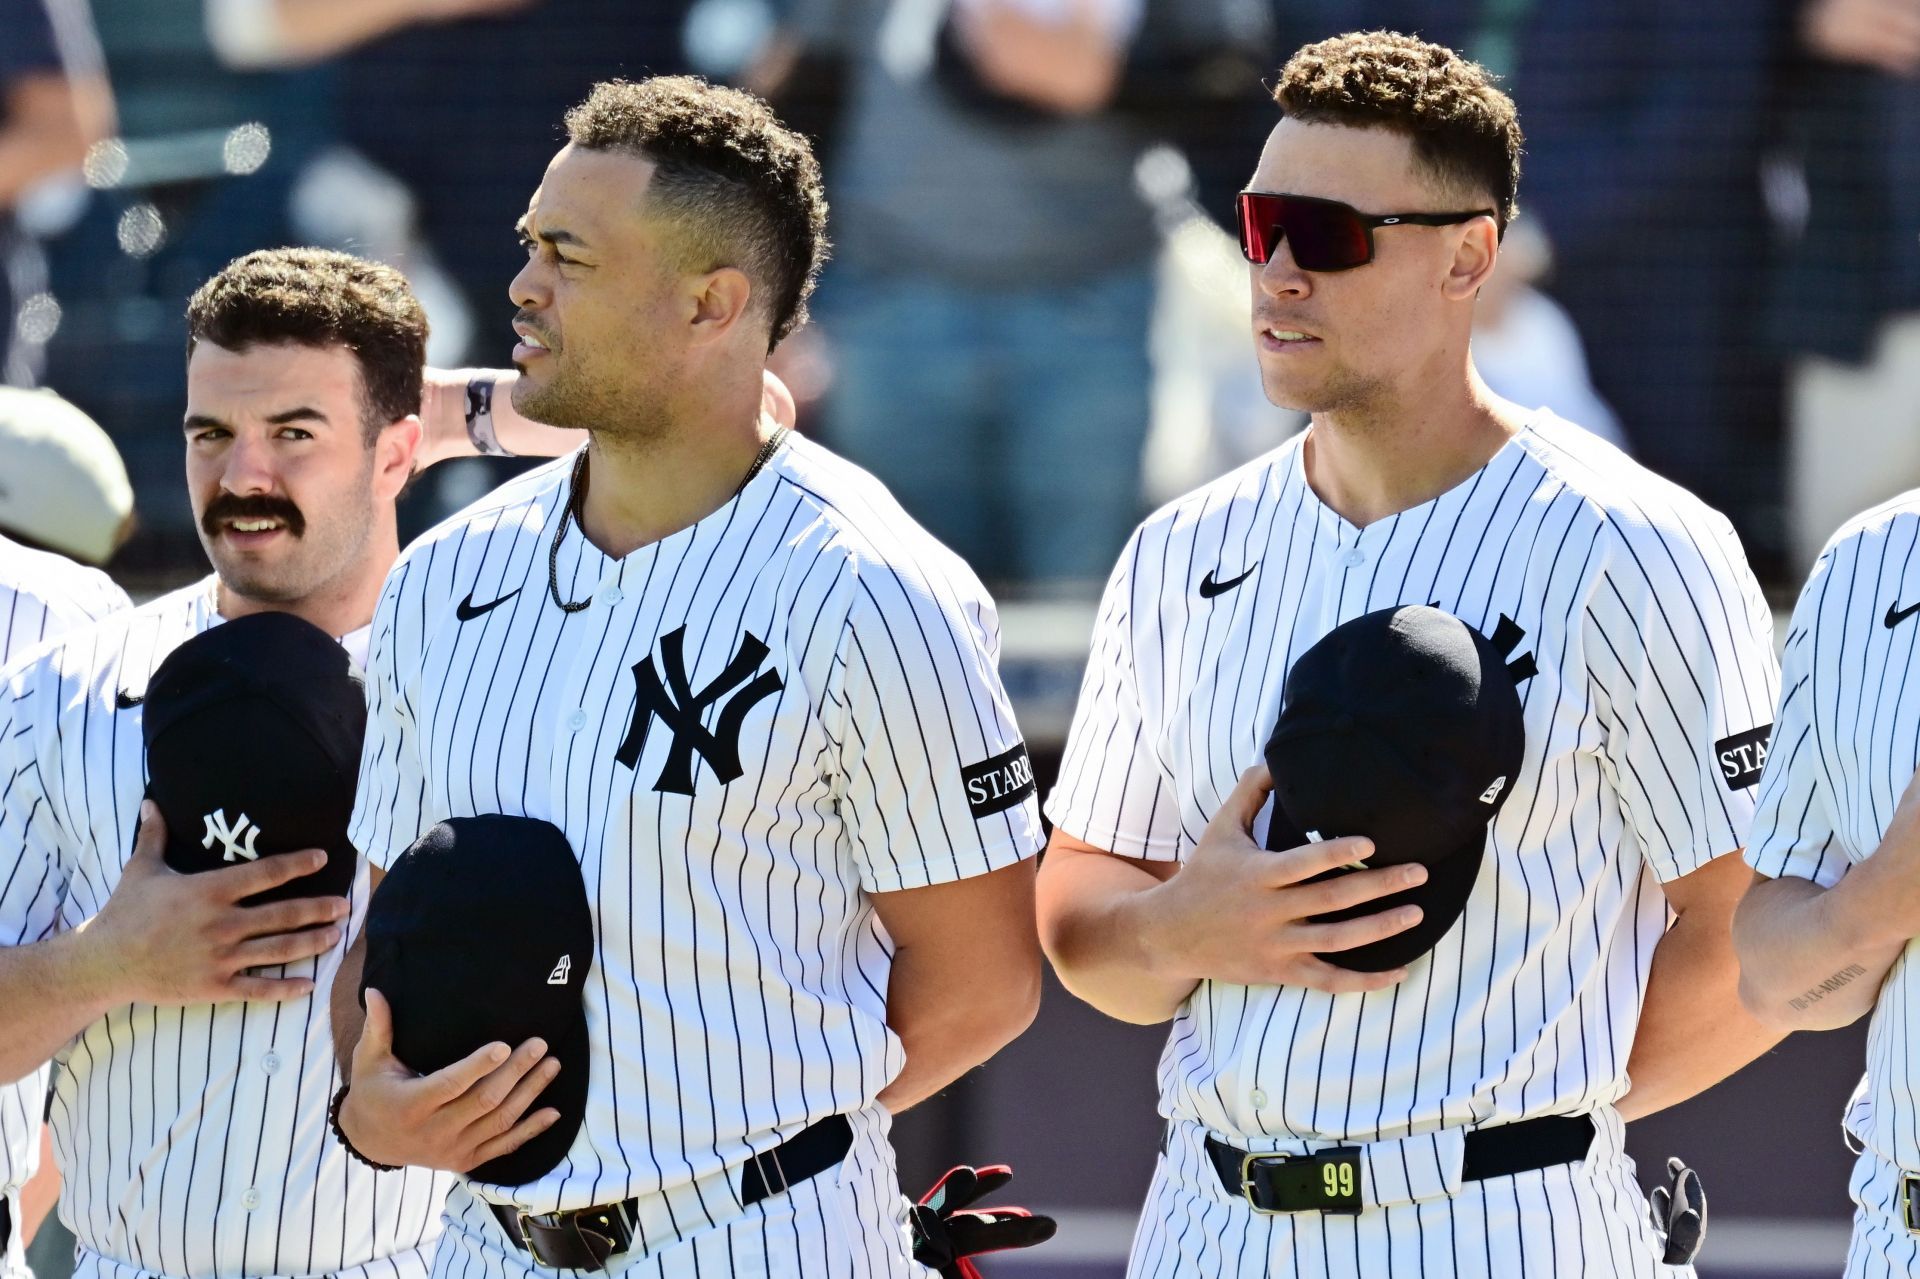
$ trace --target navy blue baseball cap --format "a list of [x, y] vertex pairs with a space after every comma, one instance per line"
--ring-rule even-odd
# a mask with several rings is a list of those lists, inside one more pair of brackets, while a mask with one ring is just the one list
[[1367, 836], [1376, 847], [1365, 868], [1417, 863], [1427, 867], [1428, 879], [1414, 888], [1315, 920], [1347, 920], [1409, 903], [1422, 907], [1421, 922], [1391, 938], [1318, 957], [1354, 971], [1381, 971], [1410, 963], [1433, 948], [1462, 914], [1482, 865], [1489, 826], [1511, 792], [1525, 753], [1524, 716], [1514, 673], [1495, 643], [1453, 615], [1429, 606], [1400, 606], [1365, 614], [1333, 629], [1296, 661], [1285, 683], [1282, 710], [1264, 753], [1275, 786], [1267, 847], [1276, 851], [1343, 836]]
[[563, 832], [546, 821], [520, 816], [486, 815], [450, 819], [434, 826], [396, 860], [373, 895], [365, 921], [366, 953], [361, 989], [377, 988], [391, 1005], [394, 1057], [422, 1075], [443, 1069], [496, 1040], [513, 1047], [539, 1036], [562, 1068], [525, 1113], [553, 1106], [561, 1118], [521, 1147], [477, 1166], [466, 1174], [474, 1180], [506, 1187], [540, 1178], [563, 1160], [584, 1119], [591, 1065], [583, 992], [595, 955], [595, 924], [579, 864]]
[[145, 690], [142, 718], [149, 791], [167, 826], [164, 861], [177, 872], [196, 873], [313, 847], [325, 850], [328, 862], [319, 870], [245, 900], [244, 905], [306, 896], [347, 896], [354, 878], [357, 856], [347, 836], [366, 725], [365, 691], [340, 643], [315, 626], [286, 612], [263, 612], [224, 622], [181, 644], [160, 663]]

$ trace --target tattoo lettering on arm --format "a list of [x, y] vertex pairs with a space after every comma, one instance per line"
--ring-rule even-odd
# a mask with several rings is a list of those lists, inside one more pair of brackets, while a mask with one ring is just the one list
[[1806, 992], [1800, 997], [1788, 999], [1789, 1005], [1797, 1011], [1803, 1011], [1826, 996], [1837, 991], [1850, 983], [1856, 978], [1864, 975], [1866, 971], [1862, 966], [1855, 964], [1847, 967]]

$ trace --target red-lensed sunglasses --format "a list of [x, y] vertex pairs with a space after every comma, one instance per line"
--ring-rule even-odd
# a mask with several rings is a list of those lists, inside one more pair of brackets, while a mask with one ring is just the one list
[[1373, 229], [1397, 225], [1441, 226], [1461, 223], [1480, 217], [1496, 217], [1492, 208], [1460, 212], [1365, 215], [1343, 202], [1288, 194], [1242, 191], [1236, 199], [1236, 215], [1242, 251], [1250, 264], [1265, 265], [1283, 237], [1289, 245], [1294, 262], [1303, 270], [1323, 272], [1347, 270], [1367, 264], [1374, 256]]

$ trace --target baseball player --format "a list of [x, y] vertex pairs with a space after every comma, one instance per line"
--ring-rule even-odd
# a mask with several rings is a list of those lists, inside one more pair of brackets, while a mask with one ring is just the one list
[[[941, 1088], [1019, 1033], [1036, 1008], [1040, 958], [1031, 915], [1032, 858], [1041, 843], [1031, 770], [995, 669], [999, 624], [977, 579], [908, 519], [876, 481], [806, 440], [754, 424], [766, 354], [798, 323], [824, 250], [825, 208], [811, 151], [755, 98], [683, 77], [601, 85], [567, 117], [568, 134], [520, 224], [529, 259], [514, 283], [518, 407], [527, 417], [588, 430], [587, 449], [515, 481], [406, 550], [378, 607], [369, 673], [370, 720], [352, 840], [375, 864], [389, 864], [435, 823], [490, 813], [542, 819], [577, 852], [596, 932], [583, 990], [589, 1070], [578, 1127], [557, 1166], [519, 1185], [465, 1177], [451, 1195], [435, 1275], [527, 1275], [557, 1268], [652, 1276], [919, 1276], [887, 1137], [890, 1115]], [[563, 1116], [534, 1102], [563, 1068], [540, 1039], [491, 1045], [420, 1079], [391, 1050], [405, 1032], [371, 984], [350, 1081], [337, 1113], [341, 1135], [371, 1162], [468, 1170], [510, 1151]], [[358, 1032], [359, 1008], [336, 999], [342, 1044]]]
[[[1672, 1104], [1722, 1078], [1772, 1040], [1740, 1010], [1727, 920], [1747, 875], [1739, 862], [1757, 767], [1722, 767], [1766, 738], [1775, 687], [1767, 609], [1726, 520], [1570, 423], [1493, 398], [1475, 374], [1468, 349], [1474, 295], [1495, 268], [1501, 229], [1512, 216], [1521, 137], [1512, 104], [1478, 67], [1443, 48], [1377, 31], [1308, 45], [1282, 68], [1274, 95], [1282, 113], [1238, 208], [1261, 374], [1271, 400], [1313, 414], [1302, 436], [1150, 516], [1125, 549], [1110, 580], [1050, 816], [1056, 825], [1039, 891], [1043, 943], [1067, 987], [1117, 1018], [1174, 1023], [1158, 1079], [1166, 1135], [1130, 1260], [1131, 1276], [1667, 1275], [1688, 1249], [1667, 1250], [1621, 1146], [1623, 1122]], [[1324, 875], [1373, 855], [1368, 841], [1310, 829], [1299, 847], [1265, 850], [1272, 781], [1260, 761], [1294, 663], [1338, 624], [1397, 604], [1436, 606], [1498, 643], [1519, 683], [1525, 741], [1519, 773], [1488, 785], [1489, 803], [1506, 789], [1463, 911], [1429, 951], [1375, 973], [1333, 961], [1417, 924], [1414, 905], [1344, 915], [1425, 882], [1424, 867], [1405, 864]]]
[[[104, 572], [53, 552], [21, 544], [6, 535], [8, 529], [103, 561], [115, 549], [132, 504], [124, 466], [104, 432], [81, 412], [51, 392], [0, 388], [0, 469], [8, 478], [0, 487], [0, 667], [64, 633], [131, 605], [126, 595]], [[25, 1244], [36, 1210], [22, 1205], [30, 1181], [38, 1213], [57, 1191], [57, 1174], [42, 1159], [42, 1116], [48, 1076], [44, 1068], [0, 1089], [0, 1274], [12, 1279], [26, 1275]]]
[[[347, 898], [311, 897], [251, 908], [238, 901], [312, 870], [319, 851], [248, 861], [244, 815], [209, 815], [204, 844], [234, 849], [232, 868], [183, 877], [162, 865], [163, 823], [140, 815], [147, 776], [140, 723], [147, 679], [175, 647], [226, 619], [272, 609], [294, 613], [338, 637], [358, 666], [381, 582], [397, 553], [394, 498], [417, 462], [426, 320], [399, 274], [372, 263], [318, 250], [276, 250], [242, 257], [202, 287], [191, 303], [185, 442], [190, 499], [215, 574], [196, 584], [77, 632], [13, 665], [0, 683], [0, 1081], [32, 1079], [51, 1058], [62, 1064], [51, 1121], [65, 1180], [61, 1214], [78, 1239], [81, 1276], [424, 1275], [446, 1181], [413, 1169], [377, 1182], [326, 1135], [326, 1106], [336, 1084], [325, 1000], [342, 955], [341, 932], [366, 904], [367, 876], [361, 869]], [[513, 444], [538, 446], [554, 433], [525, 426], [504, 404], [491, 424]]]
[[1920, 787], [1913, 784], [1920, 751], [1913, 712], [1920, 681], [1912, 679], [1920, 598], [1920, 493], [1907, 493], [1854, 519], [1838, 531], [1819, 557], [1793, 612], [1782, 661], [1782, 698], [1746, 857], [1757, 875], [1734, 920], [1744, 1001], [1753, 1014], [1782, 1032], [1843, 1027], [1871, 1011], [1865, 1077], [1846, 1110], [1845, 1129], [1858, 1156], [1849, 1189], [1856, 1206], [1846, 1273], [1853, 1277], [1910, 1275], [1920, 1268], [1920, 1129], [1916, 1121], [1916, 1061], [1911, 1026], [1917, 995], [1910, 959], [1912, 940], [1920, 931]]

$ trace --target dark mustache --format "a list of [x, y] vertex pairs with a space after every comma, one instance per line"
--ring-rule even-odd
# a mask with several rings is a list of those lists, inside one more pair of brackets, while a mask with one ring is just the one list
[[203, 514], [201, 522], [203, 531], [210, 537], [218, 536], [222, 525], [234, 519], [255, 519], [272, 518], [281, 520], [294, 537], [304, 535], [305, 520], [299, 509], [289, 499], [268, 495], [243, 496], [222, 492], [212, 500]]
[[521, 310], [516, 313], [514, 322], [538, 336], [545, 345], [552, 346], [552, 335], [545, 327], [535, 322], [531, 313]]

